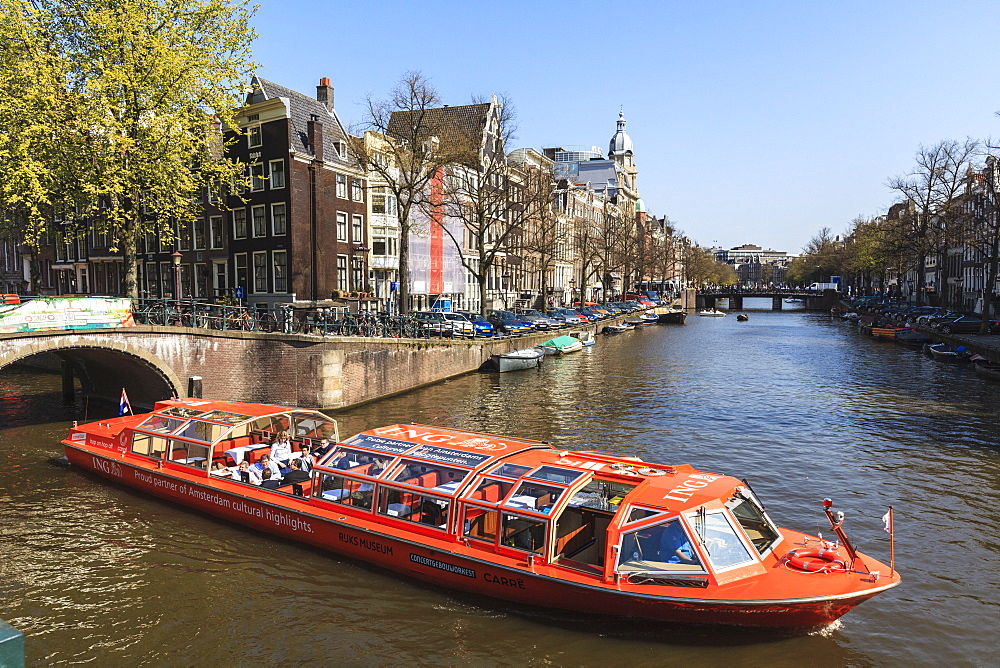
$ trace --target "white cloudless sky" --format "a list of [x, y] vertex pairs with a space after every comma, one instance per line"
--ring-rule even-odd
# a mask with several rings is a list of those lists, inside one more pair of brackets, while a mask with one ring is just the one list
[[337, 112], [347, 126], [362, 121], [364, 95], [383, 97], [406, 70], [418, 70], [431, 79], [447, 105], [466, 104], [473, 95], [506, 94], [516, 105], [519, 129], [511, 147], [598, 146], [606, 153], [621, 108], [634, 144], [639, 189], [651, 215], [668, 215], [683, 232], [702, 245], [732, 247], [746, 242], [795, 253], [823, 227], [843, 233], [855, 217], [882, 214], [895, 199], [885, 184], [889, 177], [913, 170], [916, 149], [946, 139], [1000, 137], [1000, 0], [826, 2], [725, 0], [721, 2], [663, 0], [658, 2], [549, 0], [489, 2], [453, 0], [339, 2], [334, 0], [261, 0], [254, 51], [262, 77], [311, 96], [320, 77], [329, 77], [335, 90]]

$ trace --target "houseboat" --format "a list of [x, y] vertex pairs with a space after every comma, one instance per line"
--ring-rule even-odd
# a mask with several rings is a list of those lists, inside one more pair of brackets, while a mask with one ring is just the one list
[[[697, 470], [688, 465], [662, 465], [593, 450], [565, 451], [544, 443], [430, 426], [398, 424], [371, 429], [340, 441], [336, 421], [317, 411], [276, 406], [191, 399], [158, 401], [151, 413], [110, 419], [73, 427], [63, 443], [72, 466], [217, 517], [319, 547], [437, 585], [523, 604], [599, 615], [669, 622], [804, 630], [827, 625], [863, 601], [901, 582], [895, 570], [855, 550], [844, 532], [842, 515], [824, 507], [837, 539], [827, 540], [775, 526], [747, 482], [718, 473]], [[309, 478], [273, 488], [253, 484], [240, 470], [242, 462], [256, 464], [279, 432], [287, 432], [296, 447], [329, 445], [316, 457]]]

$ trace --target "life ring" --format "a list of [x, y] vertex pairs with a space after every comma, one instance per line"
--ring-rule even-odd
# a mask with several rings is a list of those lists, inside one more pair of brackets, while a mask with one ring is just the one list
[[643, 475], [651, 477], [661, 476], [666, 474], [666, 471], [647, 467], [639, 468], [638, 472]]
[[792, 550], [786, 556], [786, 563], [793, 567], [806, 572], [822, 572], [829, 573], [847, 571], [846, 563], [838, 558], [837, 553], [832, 550], [809, 548]]

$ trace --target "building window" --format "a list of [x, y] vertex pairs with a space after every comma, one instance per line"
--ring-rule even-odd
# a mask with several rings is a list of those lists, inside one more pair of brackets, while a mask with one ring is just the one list
[[276, 236], [285, 235], [287, 232], [286, 205], [285, 203], [276, 203], [271, 205], [272, 221], [272, 234]]
[[265, 293], [268, 291], [267, 286], [267, 251], [253, 252], [253, 289], [254, 293]]
[[364, 224], [364, 218], [360, 215], [353, 215], [352, 220], [352, 241], [356, 244], [363, 244], [364, 238], [363, 230]]
[[270, 170], [270, 188], [273, 189], [285, 188], [285, 177], [284, 160], [274, 160], [269, 162]]
[[246, 209], [237, 209], [233, 211], [233, 231], [235, 239], [244, 239], [247, 235]]
[[382, 187], [372, 188], [372, 193], [371, 197], [373, 214], [382, 214], [396, 216], [397, 214], [396, 200], [395, 196], [389, 193], [387, 188]]
[[343, 212], [337, 212], [336, 217], [337, 215], [337, 240], [346, 242], [348, 239], [348, 229], [347, 214]]
[[274, 270], [274, 293], [288, 293], [287, 276], [287, 251], [281, 250], [272, 251], [272, 259]]
[[193, 221], [192, 220], [194, 250], [205, 250], [205, 223], [204, 219], [198, 219]]
[[212, 216], [210, 219], [210, 240], [212, 249], [221, 249], [224, 243], [223, 216]]
[[199, 263], [194, 265], [195, 277], [195, 290], [192, 296], [199, 298], [203, 298], [207, 296], [208, 288], [208, 283], [209, 273], [207, 267], [204, 263]]
[[363, 277], [364, 263], [362, 259], [358, 257], [354, 257], [352, 260], [352, 285], [354, 290], [361, 290], [364, 285]]
[[264, 166], [260, 163], [254, 163], [249, 166], [251, 185], [251, 191], [257, 192], [264, 190]]
[[337, 255], [337, 286], [339, 290], [345, 291], [349, 290], [348, 281], [348, 257], [343, 255]]
[[246, 252], [234, 255], [235, 271], [235, 275], [236, 287], [243, 287], [245, 290], [248, 286], [248, 260]]
[[262, 237], [266, 236], [266, 220], [265, 205], [258, 205], [251, 208], [251, 215], [252, 233], [254, 237]]
[[341, 174], [336, 174], [336, 195], [338, 198], [345, 199], [347, 198], [347, 189], [346, 176]]
[[228, 276], [227, 265], [225, 261], [213, 262], [213, 288], [217, 297], [225, 295], [228, 289]]
[[351, 184], [352, 200], [357, 202], [363, 201], [363, 190], [362, 183], [361, 179], [352, 179]]
[[261, 128], [259, 125], [247, 128], [248, 147], [258, 147], [262, 146], [262, 135]]
[[189, 242], [191, 237], [189, 223], [181, 222], [174, 225], [174, 232], [177, 239], [177, 250], [184, 251], [189, 250]]

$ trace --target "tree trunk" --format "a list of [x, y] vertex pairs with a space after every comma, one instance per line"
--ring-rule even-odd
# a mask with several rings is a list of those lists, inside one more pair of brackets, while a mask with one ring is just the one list
[[405, 316], [408, 312], [409, 282], [409, 216], [412, 204], [408, 204], [404, 207], [400, 205], [398, 209], [399, 235], [399, 258], [397, 282], [397, 314]]
[[123, 289], [125, 296], [134, 299], [138, 299], [138, 284], [137, 280], [138, 276], [137, 263], [137, 236], [138, 222], [123, 230], [122, 241], [123, 273]]

